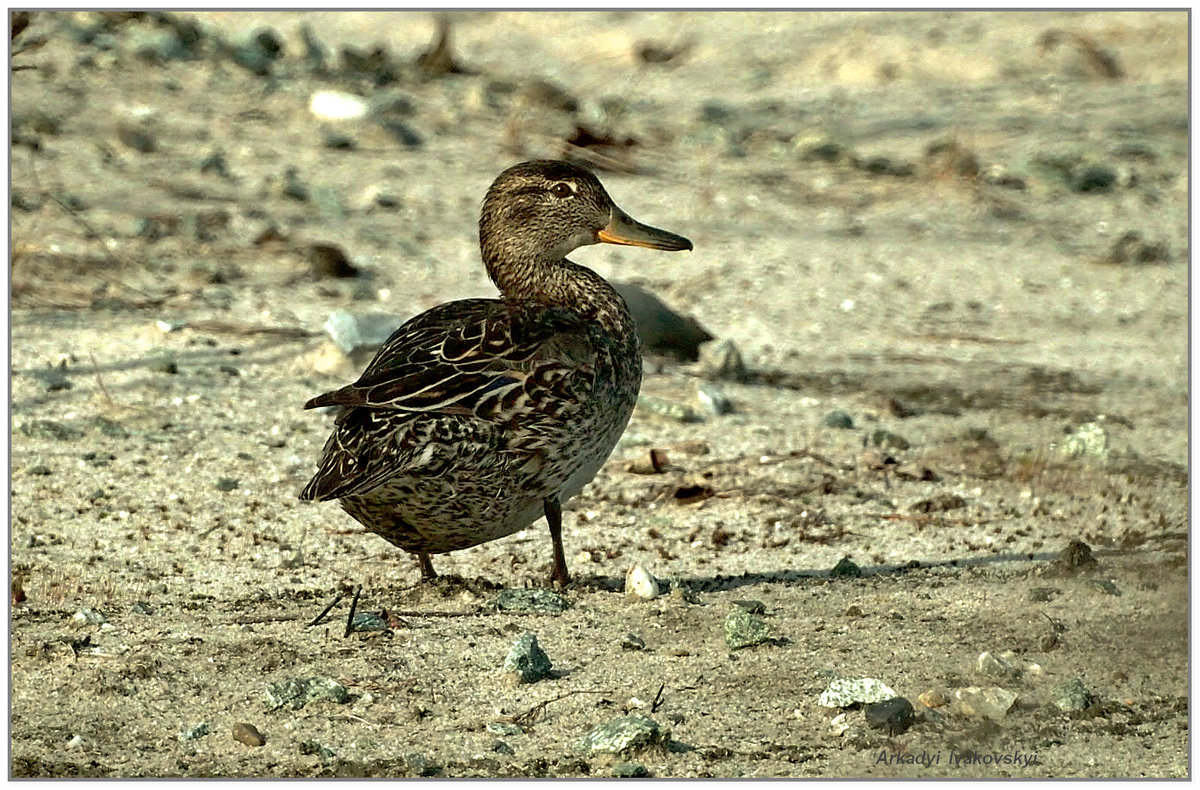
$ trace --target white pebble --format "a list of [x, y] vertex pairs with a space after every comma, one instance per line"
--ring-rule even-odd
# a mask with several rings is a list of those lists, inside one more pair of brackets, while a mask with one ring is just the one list
[[650, 601], [658, 596], [660, 591], [657, 580], [642, 565], [635, 565], [627, 572], [625, 584], [625, 592]]
[[368, 113], [368, 103], [360, 97], [348, 93], [337, 91], [316, 91], [311, 98], [309, 108], [311, 113], [320, 119], [332, 121], [351, 120], [362, 118]]

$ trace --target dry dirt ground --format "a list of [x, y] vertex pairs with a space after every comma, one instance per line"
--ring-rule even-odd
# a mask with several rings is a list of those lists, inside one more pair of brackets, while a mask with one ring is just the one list
[[[430, 14], [227, 13], [148, 17], [37, 14], [18, 38], [12, 83], [11, 566], [11, 769], [13, 776], [602, 776], [642, 770], [655, 777], [1187, 776], [1188, 772], [1188, 168], [1187, 17], [1185, 13], [465, 13], [453, 18], [453, 54], [464, 73], [420, 72], [414, 64], [435, 31]], [[654, 364], [642, 392], [696, 412], [689, 423], [640, 408], [609, 464], [567, 511], [565, 537], [574, 581], [558, 614], [496, 609], [499, 595], [544, 584], [551, 554], [543, 523], [504, 540], [436, 559], [446, 580], [421, 586], [413, 559], [360, 529], [334, 505], [297, 502], [332, 421], [300, 407], [308, 397], [352, 380], [362, 364], [331, 349], [321, 326], [334, 309], [410, 315], [446, 300], [492, 293], [476, 251], [475, 215], [485, 186], [508, 163], [560, 153], [578, 123], [613, 145], [585, 147], [617, 202], [639, 219], [691, 237], [694, 253], [591, 247], [573, 256], [606, 276], [640, 284], [741, 350], [747, 374], [723, 378], [711, 362]], [[818, 697], [834, 677], [879, 679], [916, 706], [911, 727], [874, 729], [860, 708], [823, 708]], [[657, 743], [616, 756], [578, 749], [581, 735], [628, 712], [659, 723]], [[511, 685], [500, 669], [511, 644], [532, 631], [555, 669], [535, 684]], [[270, 709], [270, 683], [332, 677], [349, 699]], [[317, 90], [357, 93], [375, 108], [361, 120], [321, 121], [309, 109]], [[389, 628], [343, 635], [349, 595], [316, 627], [306, 627], [330, 600], [361, 585], [357, 611], [379, 614]], [[747, 599], [771, 638], [731, 651], [722, 624]], [[967, 687], [1001, 688], [1017, 696], [1002, 716], [979, 717], [955, 695]], [[361, 272], [348, 280], [320, 275], [310, 259], [311, 244], [338, 245]], [[661, 581], [662, 595], [645, 601], [623, 594], [626, 570], [639, 563]], [[1058, 686], [1078, 677], [1089, 694], [1075, 711], [1058, 708]], [[696, 399], [699, 386], [720, 389], [733, 411], [719, 416]], [[303, 22], [328, 54], [324, 73], [301, 39]], [[640, 475], [652, 448], [665, 450], [672, 468]], [[266, 745], [234, 739], [240, 723], [256, 726]], [[863, 575], [830, 576], [846, 556]], [[983, 651], [1009, 662], [981, 667]]]

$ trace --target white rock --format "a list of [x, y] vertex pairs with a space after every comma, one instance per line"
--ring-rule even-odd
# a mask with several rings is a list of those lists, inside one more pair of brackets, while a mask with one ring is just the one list
[[627, 572], [625, 584], [625, 592], [647, 600], [651, 600], [659, 596], [660, 590], [657, 580], [641, 565], [635, 565]]
[[334, 121], [355, 120], [365, 117], [369, 108], [366, 101], [355, 95], [339, 91], [330, 91], [322, 90], [314, 93], [311, 98], [309, 108], [311, 113], [321, 120]]

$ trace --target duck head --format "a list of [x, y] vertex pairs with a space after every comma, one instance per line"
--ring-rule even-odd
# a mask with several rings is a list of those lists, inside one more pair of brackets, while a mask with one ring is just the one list
[[693, 244], [684, 237], [640, 223], [617, 206], [593, 173], [583, 167], [560, 161], [542, 160], [522, 163], [504, 170], [490, 186], [484, 199], [480, 220], [480, 241], [484, 262], [491, 278], [504, 294], [510, 294], [550, 273], [574, 248], [599, 243], [638, 246], [667, 251], [692, 250]]

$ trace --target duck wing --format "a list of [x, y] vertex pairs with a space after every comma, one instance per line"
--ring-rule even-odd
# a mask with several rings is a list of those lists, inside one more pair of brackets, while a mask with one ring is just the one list
[[406, 322], [385, 342], [357, 382], [313, 398], [304, 407], [342, 406], [333, 433], [326, 445], [320, 469], [301, 495], [301, 499], [333, 499], [369, 490], [390, 477], [407, 471], [433, 473], [446, 463], [469, 456], [536, 452], [537, 439], [551, 423], [561, 423], [586, 404], [595, 386], [597, 346], [591, 335], [595, 330], [578, 314], [550, 307], [512, 305], [499, 300], [475, 299], [445, 303]]

